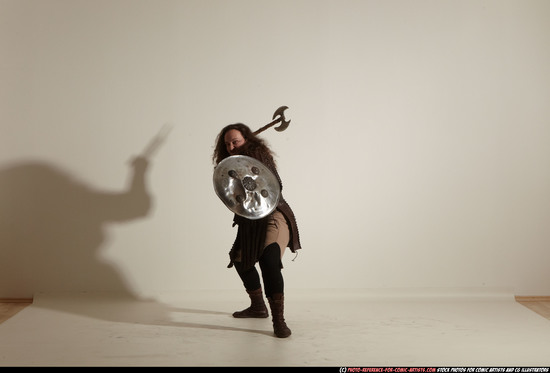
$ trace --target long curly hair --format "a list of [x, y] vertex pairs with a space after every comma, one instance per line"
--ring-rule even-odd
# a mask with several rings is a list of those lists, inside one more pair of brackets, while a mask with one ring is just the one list
[[230, 130], [234, 129], [240, 131], [245, 141], [245, 143], [237, 149], [239, 154], [251, 156], [265, 163], [270, 163], [275, 165], [274, 154], [270, 149], [265, 141], [254, 134], [248, 126], [242, 123], [235, 123], [226, 126], [223, 128], [216, 138], [212, 160], [215, 165], [219, 164], [224, 159], [230, 156], [225, 143], [225, 134]]

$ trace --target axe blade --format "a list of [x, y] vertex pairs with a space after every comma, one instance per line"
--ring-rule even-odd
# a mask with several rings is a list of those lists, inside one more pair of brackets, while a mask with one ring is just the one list
[[284, 111], [289, 108], [286, 106], [280, 106], [275, 112], [272, 119], [274, 119], [278, 116], [280, 116], [280, 120], [281, 124], [277, 127], [274, 128], [276, 131], [281, 132], [285, 130], [289, 127], [290, 121], [291, 120], [285, 120]]
[[279, 126], [274, 128], [276, 131], [281, 132], [285, 130], [289, 127], [290, 121], [290, 120], [286, 121], [282, 121], [280, 125]]

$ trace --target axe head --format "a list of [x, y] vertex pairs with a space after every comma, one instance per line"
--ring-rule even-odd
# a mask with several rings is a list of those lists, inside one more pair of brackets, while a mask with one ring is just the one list
[[277, 127], [274, 128], [276, 131], [281, 132], [287, 129], [290, 123], [290, 120], [285, 120], [284, 113], [284, 111], [289, 108], [286, 106], [281, 106], [275, 111], [272, 119], [274, 119], [278, 116], [280, 116], [279, 120], [281, 124]]

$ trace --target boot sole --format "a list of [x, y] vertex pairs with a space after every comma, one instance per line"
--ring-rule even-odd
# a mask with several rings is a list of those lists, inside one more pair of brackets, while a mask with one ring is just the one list
[[236, 318], [267, 318], [269, 317], [268, 313], [267, 315], [244, 315], [242, 316], [233, 314], [233, 317]]

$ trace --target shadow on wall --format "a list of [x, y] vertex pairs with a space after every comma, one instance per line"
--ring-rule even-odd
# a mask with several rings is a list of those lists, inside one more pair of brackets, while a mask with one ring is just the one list
[[113, 291], [131, 296], [131, 291], [119, 273], [113, 265], [102, 260], [98, 253], [106, 237], [105, 228], [107, 223], [130, 221], [145, 217], [150, 211], [152, 199], [146, 187], [146, 174], [153, 154], [168, 135], [166, 125], [151, 141], [142, 153], [131, 161], [130, 179], [126, 190], [119, 192], [106, 192], [93, 189], [53, 165], [42, 162], [27, 162], [0, 169], [0, 298], [32, 298], [37, 292]]
[[132, 173], [127, 190], [119, 193], [106, 193], [92, 189], [52, 165], [39, 162], [23, 163], [0, 170], [0, 298], [32, 298], [35, 293], [47, 291], [57, 292], [91, 290], [129, 292], [123, 279], [109, 263], [101, 261], [98, 251], [105, 239], [105, 223], [129, 221], [146, 216], [150, 210], [151, 198], [146, 188], [145, 176], [149, 162], [145, 157], [136, 157], [132, 163]]

